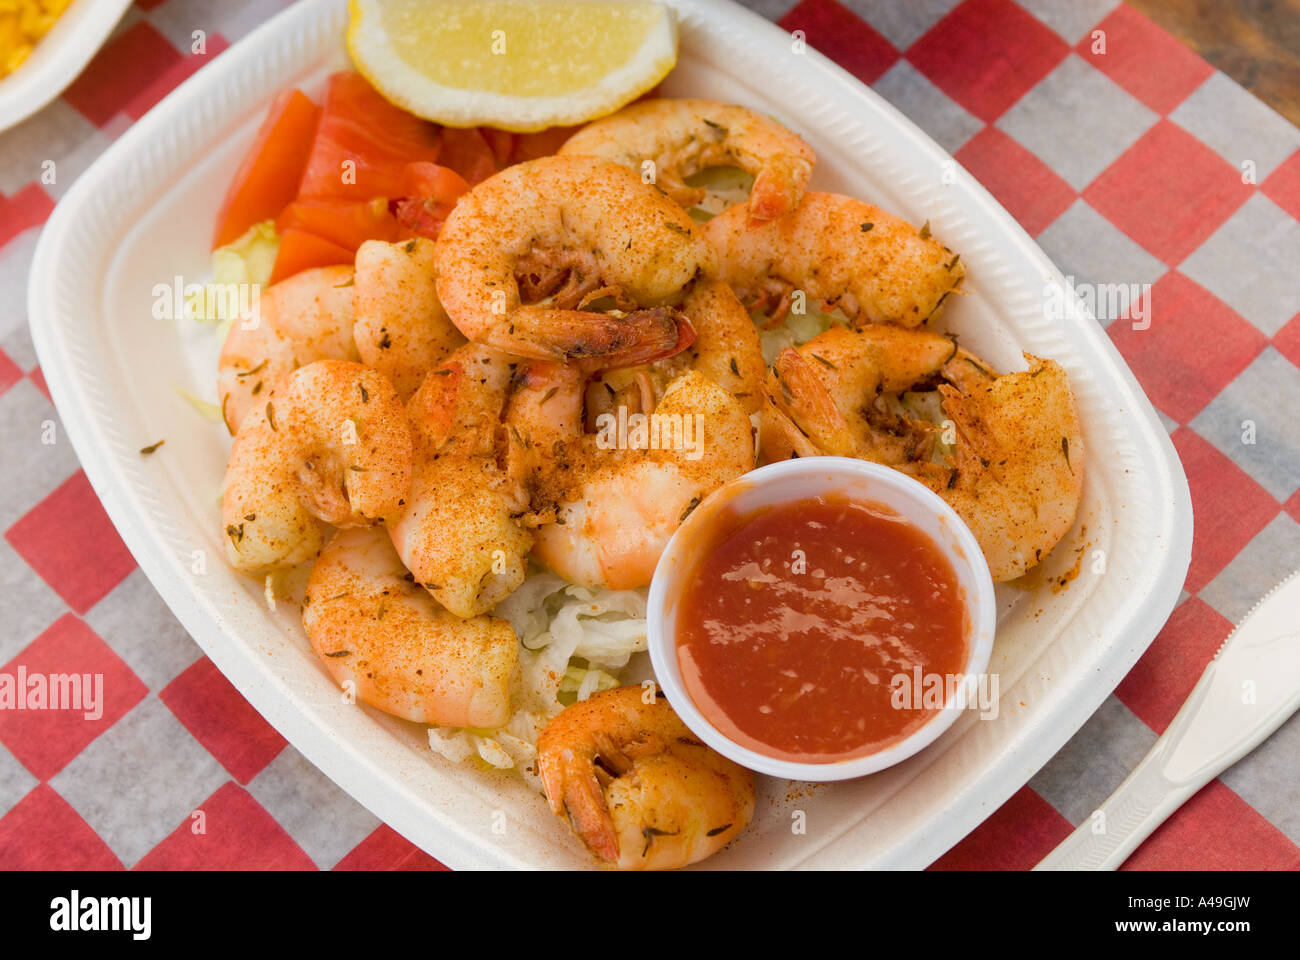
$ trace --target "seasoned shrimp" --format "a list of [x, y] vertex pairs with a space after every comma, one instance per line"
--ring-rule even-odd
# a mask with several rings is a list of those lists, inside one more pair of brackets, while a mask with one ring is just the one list
[[248, 412], [264, 404], [271, 390], [297, 368], [320, 359], [359, 360], [353, 337], [353, 267], [334, 266], [305, 270], [268, 288], [260, 296], [257, 317], [240, 316], [230, 327], [218, 361], [218, 393], [223, 419], [231, 435], [236, 434]]
[[353, 298], [355, 314], [354, 338], [361, 361], [387, 377], [405, 402], [415, 393], [430, 369], [465, 341], [437, 300], [434, 278], [434, 243], [424, 237], [397, 243], [369, 239], [357, 249]]
[[444, 606], [459, 617], [471, 617], [491, 609], [524, 581], [533, 536], [518, 519], [528, 512], [527, 498], [497, 463], [503, 411], [514, 370], [510, 357], [485, 345], [465, 344], [432, 371], [407, 407], [415, 441], [412, 482], [404, 512], [388, 529], [398, 553], [415, 578]]
[[698, 370], [733, 395], [749, 415], [762, 408], [765, 367], [759, 334], [745, 308], [726, 284], [702, 278], [695, 282], [681, 307], [695, 332], [695, 340], [686, 350], [648, 365], [603, 372], [588, 383], [586, 398], [587, 426], [594, 431], [597, 418], [604, 414], [615, 414], [621, 406], [631, 413], [653, 411], [667, 384], [689, 369]]
[[222, 510], [228, 560], [239, 570], [259, 574], [308, 560], [320, 549], [328, 524], [345, 527], [385, 522], [399, 512], [410, 487], [412, 442], [403, 406], [390, 383], [380, 374], [352, 361], [321, 360], [296, 370], [261, 405], [248, 415], [235, 438], [226, 470]]
[[[764, 422], [763, 453], [768, 460], [825, 453], [871, 459], [912, 475], [948, 502], [977, 536], [995, 582], [1021, 576], [1056, 546], [1073, 525], [1082, 492], [1084, 448], [1080, 424], [1066, 375], [1057, 363], [1025, 354], [1029, 369], [999, 376], [949, 338], [927, 332], [877, 326], [855, 331], [835, 327], [798, 348], [783, 350], [768, 379], [769, 410]], [[943, 416], [951, 429], [951, 452], [942, 444], [944, 428], [898, 400], [902, 392], [937, 391]]]
[[985, 553], [995, 581], [1011, 580], [1033, 567], [1064, 537], [1074, 523], [1082, 492], [1085, 452], [1080, 423], [1065, 372], [1057, 363], [1025, 354], [1029, 370], [999, 376], [962, 350], [944, 369], [946, 383], [939, 386], [944, 411], [956, 425], [956, 453], [949, 464], [916, 463], [912, 474], [949, 502], [970, 526]]
[[338, 531], [315, 562], [307, 586], [302, 619], [313, 649], [339, 686], [350, 684], [359, 700], [412, 722], [490, 728], [504, 724], [511, 714], [509, 690], [518, 661], [518, 641], [508, 622], [485, 615], [462, 620], [441, 607], [412, 582], [384, 532], [372, 527]]
[[838, 194], [808, 192], [793, 211], [780, 219], [752, 226], [742, 209], [730, 208], [703, 225], [703, 232], [719, 257], [719, 278], [730, 284], [749, 308], [766, 310], [774, 324], [785, 318], [796, 290], [830, 308], [839, 308], [854, 326], [884, 321], [912, 328], [934, 317], [964, 277], [965, 269], [959, 257], [928, 233], [928, 226], [919, 229], [870, 204]]
[[944, 365], [958, 349], [953, 339], [928, 331], [881, 325], [855, 331], [836, 325], [800, 347], [783, 350], [768, 373], [767, 390], [770, 408], [763, 422], [761, 450], [767, 461], [823, 454], [868, 459], [894, 466], [928, 456], [934, 446], [933, 426], [917, 420], [903, 421], [884, 410], [884, 402], [874, 403], [878, 396], [894, 397], [919, 385], [937, 385]]
[[536, 530], [533, 555], [565, 579], [580, 585], [630, 589], [648, 584], [667, 541], [686, 516], [713, 490], [754, 467], [754, 452], [750, 420], [738, 400], [699, 371], [689, 371], [672, 382], [651, 414], [608, 418], [595, 435], [583, 431], [583, 373], [573, 366], [534, 363], [519, 372], [519, 385], [506, 414], [516, 451], [514, 473], [523, 479], [539, 512], [553, 507], [555, 520]]
[[658, 99], [636, 102], [579, 130], [562, 147], [559, 154], [599, 157], [619, 164], [644, 177], [647, 163], [652, 163], [654, 182], [675, 202], [687, 209], [702, 200], [706, 190], [688, 186], [685, 180], [707, 167], [737, 166], [755, 177], [747, 208], [750, 218], [771, 221], [793, 209], [807, 188], [816, 154], [797, 134], [751, 109], [702, 99]]
[[689, 367], [702, 373], [737, 398], [747, 414], [756, 412], [762, 405], [761, 391], [765, 366], [759, 334], [743, 305], [729, 286], [719, 281], [700, 279], [684, 301], [683, 309], [696, 328], [696, 338], [689, 348], [676, 356], [659, 362], [671, 377], [675, 368]]
[[[663, 354], [689, 343], [690, 325], [680, 322], [676, 305], [685, 286], [700, 272], [712, 269], [713, 255], [689, 216], [672, 202], [617, 165], [589, 157], [550, 157], [509, 166], [463, 196], [449, 217], [436, 245], [437, 293], [454, 324], [468, 338], [523, 357], [559, 361], [593, 355], [602, 356], [645, 347]], [[618, 310], [603, 313], [586, 308], [605, 298], [614, 300]]]
[[700, 861], [722, 849], [747, 826], [753, 815], [755, 800], [753, 774], [702, 744], [676, 715], [661, 692], [650, 694], [637, 685], [605, 691], [568, 707], [547, 725], [538, 741], [538, 767], [553, 813], [567, 817], [574, 832], [599, 859], [618, 869], [674, 869]]

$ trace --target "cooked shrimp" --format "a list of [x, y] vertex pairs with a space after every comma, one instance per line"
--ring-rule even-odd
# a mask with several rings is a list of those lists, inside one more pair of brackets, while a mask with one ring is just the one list
[[751, 109], [708, 100], [660, 98], [636, 102], [579, 130], [562, 147], [559, 154], [599, 157], [619, 164], [645, 177], [647, 163], [653, 164], [653, 180], [675, 203], [688, 208], [702, 200], [706, 190], [688, 186], [685, 180], [707, 167], [737, 166], [755, 177], [747, 208], [749, 216], [759, 220], [771, 220], [793, 209], [806, 189], [816, 155], [797, 134]]
[[676, 715], [660, 691], [650, 695], [637, 685], [605, 691], [568, 707], [547, 725], [538, 741], [538, 767], [553, 813], [567, 817], [574, 832], [599, 859], [619, 869], [676, 869], [707, 858], [730, 843], [751, 821], [755, 802], [753, 774], [702, 744]]
[[226, 470], [222, 512], [228, 560], [239, 570], [258, 574], [298, 563], [315, 556], [323, 541], [327, 523], [343, 527], [382, 523], [398, 514], [410, 487], [412, 447], [410, 431], [401, 402], [390, 383], [380, 374], [357, 363], [323, 359], [296, 370], [261, 405], [248, 415], [236, 436]]
[[387, 377], [405, 402], [416, 392], [428, 371], [464, 341], [437, 299], [434, 278], [434, 243], [424, 237], [397, 243], [368, 240], [357, 249], [353, 298], [355, 313], [354, 338], [361, 361]]
[[[463, 196], [449, 217], [436, 245], [437, 293], [453, 322], [467, 338], [524, 357], [554, 360], [607, 355], [643, 348], [664, 355], [689, 343], [689, 325], [679, 324], [676, 305], [686, 284], [713, 264], [711, 252], [690, 217], [672, 202], [617, 165], [589, 157], [550, 157], [509, 166]], [[619, 309], [606, 313], [585, 309], [602, 299], [612, 299]]]
[[670, 383], [657, 407], [648, 415], [610, 416], [595, 435], [583, 431], [583, 374], [571, 366], [537, 363], [520, 372], [520, 385], [508, 408], [507, 421], [524, 467], [511, 468], [525, 480], [535, 507], [554, 507], [555, 521], [536, 530], [533, 555], [566, 580], [581, 585], [628, 589], [647, 585], [667, 541], [688, 514], [712, 491], [755, 466], [750, 419], [737, 399], [697, 370], [689, 371]]
[[320, 359], [359, 360], [353, 337], [353, 268], [347, 265], [307, 269], [261, 292], [256, 317], [241, 316], [231, 325], [218, 361], [218, 392], [223, 419], [231, 435], [236, 434], [248, 412], [263, 405], [272, 389], [297, 368]]
[[920, 384], [937, 385], [944, 365], [958, 351], [953, 339], [924, 330], [913, 331], [881, 324], [857, 332], [836, 325], [800, 347], [783, 350], [768, 373], [767, 391], [770, 407], [763, 421], [762, 453], [768, 461], [823, 454], [868, 459], [894, 466], [928, 455], [933, 448], [933, 426], [916, 420], [903, 422], [882, 411], [883, 404], [873, 403], [878, 396], [902, 394]]
[[[834, 328], [800, 347], [784, 350], [775, 364], [768, 383], [770, 405], [764, 428], [763, 451], [767, 459], [828, 453], [874, 460], [914, 476], [948, 502], [969, 526], [981, 546], [995, 581], [1013, 580], [1037, 564], [1072, 528], [1082, 492], [1084, 449], [1081, 428], [1066, 375], [1057, 363], [1025, 354], [1029, 370], [999, 376], [951, 340], [928, 332], [876, 326], [857, 331]], [[939, 446], [945, 427], [911, 413], [897, 400], [900, 392], [936, 390], [952, 433], [952, 453]]]
[[838, 307], [854, 326], [883, 321], [913, 327], [933, 318], [966, 273], [959, 257], [928, 233], [928, 226], [919, 229], [872, 205], [843, 195], [809, 192], [790, 214], [768, 223], [750, 224], [744, 210], [728, 209], [702, 226], [705, 235], [719, 257], [719, 277], [733, 287], [749, 308], [767, 310], [773, 323], [785, 318], [796, 290], [829, 309]]
[[518, 641], [508, 622], [485, 615], [464, 620], [449, 613], [412, 582], [384, 532], [371, 527], [337, 532], [315, 563], [308, 582], [302, 618], [312, 647], [335, 681], [345, 687], [350, 683], [359, 700], [412, 722], [490, 728], [506, 723], [510, 714], [509, 688], [517, 665]]
[[533, 536], [518, 519], [528, 512], [527, 499], [497, 463], [503, 411], [514, 370], [510, 357], [485, 345], [465, 344], [432, 371], [407, 407], [415, 442], [412, 482], [404, 512], [389, 528], [395, 548], [418, 582], [424, 585], [437, 600], [458, 616], [471, 617], [491, 609], [524, 581]]
[[674, 364], [701, 372], [738, 399], [747, 414], [755, 412], [762, 406], [762, 386], [765, 367], [759, 334], [743, 305], [728, 285], [718, 281], [700, 279], [682, 304], [696, 331], [695, 341], [678, 356], [659, 361], [671, 375]]
[[1025, 354], [1029, 370], [998, 376], [972, 356], [962, 351], [944, 367], [946, 383], [939, 386], [944, 411], [957, 427], [956, 454], [949, 464], [915, 463], [912, 473], [947, 501], [969, 525], [981, 545], [995, 581], [1014, 579], [1039, 563], [1073, 527], [1082, 492], [1085, 452], [1080, 423], [1065, 372], [1057, 363]]
[[649, 365], [607, 372], [592, 380], [587, 387], [587, 420], [591, 430], [600, 414], [615, 414], [619, 407], [626, 407], [629, 413], [653, 411], [667, 384], [689, 369], [698, 370], [733, 395], [749, 415], [762, 407], [765, 367], [759, 335], [747, 311], [726, 284], [702, 278], [694, 283], [681, 307], [695, 332], [695, 340], [686, 350]]

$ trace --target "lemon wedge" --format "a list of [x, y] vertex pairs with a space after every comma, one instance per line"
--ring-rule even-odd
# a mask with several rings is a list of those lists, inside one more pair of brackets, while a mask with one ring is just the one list
[[654, 86], [675, 66], [677, 55], [676, 21], [671, 9], [654, 2], [591, 2], [587, 0], [351, 0], [347, 45], [357, 70], [390, 101], [421, 117], [453, 127], [487, 125], [517, 132], [531, 132], [554, 126], [579, 124], [614, 111]]

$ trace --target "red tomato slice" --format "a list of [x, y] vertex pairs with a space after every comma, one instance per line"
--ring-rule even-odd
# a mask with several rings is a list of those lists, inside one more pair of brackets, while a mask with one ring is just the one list
[[295, 196], [312, 147], [320, 114], [319, 109], [299, 90], [285, 90], [275, 98], [249, 152], [245, 156], [226, 193], [217, 222], [213, 246], [222, 246], [236, 239], [254, 224], [275, 217]]
[[560, 148], [580, 127], [574, 126], [548, 128], [538, 132], [518, 135], [510, 159], [511, 164], [556, 154]]
[[408, 161], [437, 161], [440, 148], [438, 127], [386, 101], [359, 73], [343, 72], [331, 76], [315, 140], [300, 186], [299, 197], [306, 199], [332, 198], [359, 201], [382, 197], [393, 198], [401, 196], [401, 175]]
[[[498, 167], [494, 153], [488, 141], [478, 128], [460, 129], [447, 127], [442, 130], [442, 144], [440, 164], [457, 172], [474, 186], [497, 172]], [[410, 157], [411, 161], [423, 158]]]
[[272, 285], [303, 270], [314, 267], [354, 263], [354, 252], [308, 232], [292, 228], [282, 233], [276, 259], [270, 280]]
[[333, 200], [299, 200], [286, 207], [276, 222], [276, 231], [302, 230], [354, 252], [365, 240], [378, 239], [391, 242], [399, 238], [399, 227], [396, 218], [390, 213], [388, 201], [381, 197], [365, 202]]
[[495, 165], [498, 170], [508, 165], [512, 154], [516, 135], [512, 132], [490, 127], [481, 126], [477, 128], [491, 149]]
[[450, 204], [439, 204], [433, 201], [418, 199], [406, 199], [396, 203], [395, 216], [399, 225], [401, 238], [425, 237], [436, 240], [452, 208]]
[[470, 189], [469, 183], [453, 170], [436, 164], [420, 162], [407, 165], [404, 175], [406, 197], [395, 205], [395, 214], [404, 237], [421, 236], [436, 239], [447, 217], [461, 195]]
[[403, 197], [428, 198], [446, 202], [453, 202], [470, 189], [470, 184], [457, 172], [447, 167], [427, 162], [409, 163], [403, 171]]

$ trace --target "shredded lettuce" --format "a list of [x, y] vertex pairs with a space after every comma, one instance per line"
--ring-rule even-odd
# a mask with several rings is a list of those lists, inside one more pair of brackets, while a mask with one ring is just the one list
[[594, 693], [614, 688], [620, 685], [619, 680], [611, 674], [598, 668], [586, 668], [571, 664], [567, 668], [559, 688], [558, 696], [562, 701], [570, 699], [574, 702], [587, 699]]
[[430, 727], [430, 749], [451, 761], [519, 772], [527, 783], [540, 791], [542, 786], [535, 770], [536, 741], [545, 725], [566, 706], [620, 685], [619, 675], [634, 654], [646, 651], [646, 590], [590, 589], [572, 585], [550, 572], [534, 573], [492, 612], [510, 622], [520, 642], [520, 669], [510, 696], [517, 709], [505, 726], [495, 731]]
[[[532, 647], [534, 640], [546, 630], [552, 616], [559, 605], [559, 598], [568, 583], [559, 576], [548, 573], [535, 573], [496, 607], [493, 614], [509, 621], [520, 641], [527, 647]], [[552, 608], [548, 611], [545, 607], [549, 602]]]
[[201, 399], [189, 391], [173, 383], [173, 390], [191, 405], [203, 416], [211, 422], [218, 422], [222, 419], [220, 405]]
[[[911, 418], [937, 425], [942, 425], [948, 417], [942, 409], [942, 396], [936, 389], [926, 391], [909, 391], [900, 395], [898, 402], [902, 411]], [[955, 445], [944, 442], [942, 430], [936, 436], [931, 462], [943, 464], [955, 455]]]
[[799, 314], [792, 312], [786, 317], [785, 325], [792, 333], [797, 345], [807, 342], [829, 329], [835, 322], [832, 316], [808, 304], [806, 312]]
[[802, 345], [829, 329], [833, 325], [841, 322], [832, 314], [822, 311], [815, 304], [807, 303], [803, 314], [789, 313], [782, 323], [770, 328], [763, 328], [768, 319], [760, 313], [752, 317], [760, 330], [760, 341], [765, 362], [770, 365], [784, 348]]
[[433, 750], [452, 762], [463, 762], [471, 758], [477, 751], [469, 733], [455, 728], [431, 726], [428, 730], [429, 743]]
[[754, 180], [753, 176], [736, 167], [717, 166], [706, 168], [685, 179], [685, 183], [692, 187], [703, 188], [707, 191], [705, 197], [688, 212], [698, 222], [706, 222], [732, 205], [747, 202]]
[[186, 316], [195, 321], [223, 324], [222, 333], [236, 317], [229, 291], [255, 288], [269, 283], [278, 250], [280, 239], [274, 227], [274, 221], [269, 220], [254, 225], [237, 239], [212, 251], [213, 280], [204, 286], [202, 292], [196, 291], [186, 299]]

